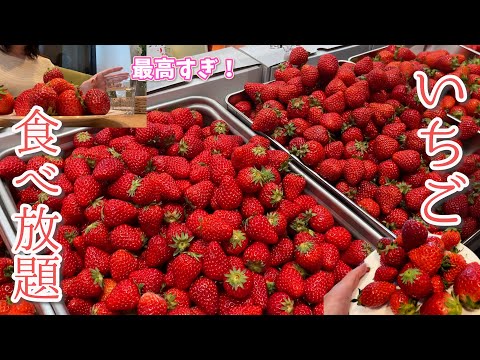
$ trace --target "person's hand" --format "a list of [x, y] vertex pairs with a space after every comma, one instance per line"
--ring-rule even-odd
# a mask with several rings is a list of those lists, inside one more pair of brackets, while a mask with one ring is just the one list
[[363, 263], [351, 271], [327, 293], [324, 298], [324, 315], [348, 315], [351, 303], [352, 293], [356, 290], [361, 278], [371, 269], [364, 263]]
[[112, 79], [119, 82], [125, 80], [129, 78], [129, 72], [123, 72], [119, 73], [124, 67], [113, 67], [115, 68], [110, 68], [102, 71], [98, 73], [93, 76], [88, 80], [87, 80], [80, 86], [80, 90], [85, 94], [89, 90], [93, 88], [97, 88], [106, 91], [107, 80]]

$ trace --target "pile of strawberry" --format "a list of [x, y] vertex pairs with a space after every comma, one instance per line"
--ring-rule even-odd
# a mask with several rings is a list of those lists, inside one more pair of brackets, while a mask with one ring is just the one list
[[306, 182], [302, 176], [288, 172], [289, 155], [282, 151], [269, 149], [269, 140], [257, 135], [245, 143], [240, 136], [233, 134], [225, 120], [216, 120], [205, 126], [201, 112], [179, 107], [171, 112], [152, 111], [147, 114], [148, 127], [136, 129], [103, 129], [97, 133], [79, 132], [73, 138], [74, 150], [64, 158], [34, 156], [25, 163], [14, 155], [0, 160], [0, 176], [8, 181], [28, 169], [36, 169], [48, 160], [61, 168], [61, 174], [53, 181], [63, 188], [63, 198], [50, 197], [33, 186], [17, 191], [12, 188], [18, 203], [45, 204], [61, 213], [63, 221], [54, 238], [63, 245], [62, 286], [70, 314], [116, 314], [123, 313], [156, 314], [321, 314], [323, 310], [323, 296], [354, 267], [358, 266], [371, 251], [366, 240], [354, 240], [348, 230], [337, 224], [328, 209], [318, 204], [316, 199], [304, 193]]
[[103, 115], [108, 113], [110, 109], [110, 101], [106, 92], [100, 89], [90, 89], [85, 94], [76, 86], [64, 79], [62, 72], [59, 69], [55, 68], [46, 72], [43, 77], [44, 82], [36, 84], [33, 88], [24, 91], [18, 95], [15, 99], [9, 94], [7, 89], [0, 88], [0, 115], [9, 114], [14, 110], [16, 116], [23, 116], [27, 115], [33, 106], [37, 105], [43, 108], [46, 113], [50, 115], [71, 116], [94, 115]]
[[[339, 64], [334, 55], [327, 54], [320, 57], [317, 66], [307, 64], [308, 54], [302, 47], [293, 48], [288, 62], [275, 71], [275, 81], [267, 84], [245, 83], [245, 92], [231, 98], [231, 103], [252, 120], [252, 129], [266, 133], [286, 147], [303, 162], [375, 218], [397, 233], [407, 219], [418, 216], [421, 205], [431, 192], [423, 185], [427, 179], [445, 181], [448, 174], [429, 170], [430, 157], [425, 154], [425, 141], [417, 136], [417, 129], [425, 127], [433, 117], [447, 118], [447, 112], [461, 117], [459, 143], [478, 141], [477, 134], [478, 129], [476, 116], [480, 110], [478, 87], [480, 83], [480, 59], [472, 59], [467, 65], [461, 55], [447, 55], [441, 50], [415, 55], [409, 48], [390, 46], [378, 53], [375, 59], [366, 56], [356, 63]], [[456, 105], [453, 96], [446, 95], [437, 109], [426, 110], [418, 100], [413, 74], [417, 70], [428, 72], [430, 90], [440, 76], [446, 73], [457, 74], [465, 80], [471, 92], [471, 99], [461, 105]], [[472, 187], [470, 192], [456, 197], [445, 203], [439, 211], [445, 214], [459, 213], [464, 219], [462, 238], [467, 239], [479, 228], [480, 208], [479, 189]], [[470, 177], [472, 184], [480, 180], [480, 150], [475, 154], [466, 155], [457, 170]], [[445, 154], [437, 154], [436, 158], [445, 157]]]
[[[0, 255], [0, 315], [35, 315], [36, 310], [33, 304], [22, 299], [17, 303], [12, 303], [9, 298], [13, 295], [14, 283], [11, 277], [13, 270], [13, 260], [5, 254]], [[0, 253], [4, 253], [3, 248], [4, 244], [0, 240]]]
[[388, 304], [394, 314], [407, 315], [417, 314], [426, 315], [462, 315], [462, 307], [469, 311], [480, 309], [480, 264], [475, 262], [468, 264], [456, 247], [461, 239], [460, 234], [455, 230], [447, 230], [440, 236], [429, 236], [428, 232], [424, 225], [414, 220], [408, 220], [403, 226], [401, 234], [394, 241], [387, 239], [381, 239], [377, 246], [380, 257], [381, 266], [376, 269], [373, 282], [364, 287], [356, 300], [358, 305], [375, 309]]

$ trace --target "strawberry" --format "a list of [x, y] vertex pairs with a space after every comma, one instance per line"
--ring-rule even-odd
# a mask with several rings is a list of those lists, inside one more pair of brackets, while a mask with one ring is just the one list
[[11, 276], [14, 270], [13, 264], [13, 260], [9, 258], [0, 258], [0, 284], [2, 284], [11, 281]]
[[381, 264], [399, 269], [404, 265], [407, 260], [407, 255], [405, 252], [405, 250], [396, 243], [392, 243], [384, 247], [384, 249], [379, 251], [381, 255], [380, 256]]
[[434, 275], [431, 279], [432, 286], [433, 292], [434, 294], [444, 292], [446, 289], [446, 285], [440, 275]]
[[98, 269], [91, 269], [85, 268], [75, 277], [75, 281], [74, 286], [76, 290], [76, 296], [82, 298], [82, 299], [98, 297], [102, 292], [103, 282], [103, 277]]
[[288, 103], [287, 112], [289, 118], [306, 118], [309, 112], [309, 105], [308, 98], [304, 96], [304, 97], [295, 98], [291, 99]]
[[375, 156], [378, 160], [385, 160], [391, 158], [393, 154], [399, 150], [399, 144], [396, 140], [385, 135], [379, 135], [375, 140], [374, 144], [373, 149]]
[[[309, 216], [312, 216], [308, 222], [309, 226], [315, 231], [319, 233], [323, 233], [330, 229], [334, 224], [334, 219], [330, 212], [324, 207], [320, 205], [316, 205], [316, 201], [314, 201], [312, 205], [315, 205], [311, 209]], [[297, 201], [301, 198], [299, 197], [296, 201]]]
[[323, 303], [323, 299], [326, 294], [333, 288], [335, 282], [335, 278], [332, 272], [319, 271], [319, 272], [309, 277], [305, 282], [305, 286], [304, 288], [305, 294], [304, 296], [307, 301], [312, 304], [316, 304]]
[[403, 197], [401, 191], [397, 186], [393, 185], [384, 185], [379, 187], [375, 199], [380, 206], [382, 213], [386, 215], [390, 214], [400, 203]]
[[356, 186], [365, 176], [365, 167], [363, 161], [359, 159], [353, 158], [349, 158], [351, 159], [346, 160], [343, 170], [343, 175], [347, 183], [352, 186]]
[[393, 230], [401, 229], [402, 228], [404, 223], [408, 220], [409, 216], [407, 212], [402, 209], [398, 208], [393, 210], [386, 216], [384, 221], [386, 226], [390, 229]]
[[405, 200], [406, 208], [411, 211], [416, 212], [420, 211], [421, 207], [421, 206], [425, 200], [431, 193], [429, 189], [424, 186], [421, 186], [416, 188], [409, 191], [405, 196]]
[[121, 280], [125, 279], [133, 272], [138, 269], [138, 262], [137, 258], [133, 256], [130, 252], [121, 249], [114, 252], [111, 256], [109, 261], [110, 271], [112, 278], [117, 282]]
[[119, 178], [123, 174], [124, 170], [124, 166], [122, 162], [118, 159], [114, 158], [106, 158], [99, 161], [96, 165], [94, 169], [92, 174], [94, 178], [98, 181], [111, 181]]
[[272, 132], [279, 124], [279, 119], [275, 111], [269, 108], [263, 108], [258, 112], [253, 121], [252, 126], [253, 130], [262, 132], [268, 134]]
[[351, 243], [352, 238], [349, 231], [343, 227], [339, 226], [334, 226], [328, 230], [325, 234], [325, 241], [334, 245], [338, 248], [339, 251], [343, 251], [347, 250]]
[[337, 283], [343, 279], [352, 269], [345, 263], [341, 260], [340, 259], [337, 263], [335, 268], [333, 272], [334, 274], [335, 279], [335, 283]]
[[325, 88], [325, 95], [321, 100], [322, 104], [325, 99], [325, 98], [334, 94], [340, 91], [344, 91], [348, 88], [347, 87], [343, 81], [341, 79], [337, 78], [333, 78], [327, 85]]
[[146, 292], [141, 296], [137, 306], [137, 315], [167, 315], [167, 303], [165, 299], [158, 295], [152, 292]]
[[105, 201], [102, 212], [103, 214], [103, 220], [106, 225], [111, 228], [114, 228], [122, 224], [128, 224], [137, 217], [137, 209], [130, 203], [120, 200], [114, 199], [110, 199]]
[[63, 222], [65, 225], [76, 224], [83, 222], [84, 218], [83, 212], [83, 208], [77, 202], [75, 194], [68, 194], [63, 200], [62, 207], [60, 213], [62, 216]]
[[14, 98], [7, 89], [2, 86], [4, 85], [0, 85], [0, 115], [7, 115], [13, 112], [14, 106], [15, 101]]
[[112, 246], [117, 249], [123, 249], [135, 252], [141, 249], [146, 241], [146, 237], [140, 229], [126, 224], [121, 224], [113, 229], [110, 234], [110, 241]]
[[86, 108], [89, 113], [95, 115], [104, 115], [108, 113], [110, 109], [110, 100], [106, 92], [99, 89], [95, 88], [87, 91], [83, 97], [83, 100]]
[[[240, 230], [234, 230], [233, 233], [232, 237], [230, 238], [228, 242], [223, 242], [223, 247], [226, 253], [230, 255], [238, 255], [242, 253], [246, 248], [248, 246], [249, 240], [244, 232]], [[205, 258], [204, 261], [205, 263]]]
[[365, 198], [357, 201], [357, 205], [361, 207], [364, 210], [370, 215], [375, 218], [379, 218], [380, 214], [380, 206], [373, 200], [369, 198]]
[[160, 270], [153, 268], [146, 268], [131, 272], [128, 277], [129, 279], [133, 280], [135, 284], [139, 287], [141, 293], [143, 294], [148, 292], [159, 293], [162, 288], [164, 279], [163, 274]]
[[338, 250], [335, 245], [328, 243], [320, 243], [319, 246], [321, 250], [322, 256], [320, 259], [320, 265], [321, 269], [328, 271], [333, 271], [335, 268], [340, 258], [340, 254]]
[[27, 170], [25, 163], [21, 159], [14, 155], [12, 156], [7, 156], [0, 160], [0, 177], [5, 179], [10, 180], [22, 174]]
[[254, 272], [259, 273], [263, 273], [270, 265], [270, 252], [268, 247], [265, 243], [259, 242], [254, 242], [246, 248], [243, 254], [243, 262], [247, 268]]
[[357, 76], [363, 75], [369, 73], [372, 69], [373, 71], [373, 61], [371, 57], [367, 56], [365, 56], [356, 63], [353, 70]]
[[[84, 267], [92, 269], [98, 269], [103, 276], [110, 274], [110, 254], [102, 250], [92, 246], [88, 246], [86, 250], [84, 257]], [[64, 256], [64, 268], [65, 266], [65, 254]]]
[[56, 110], [56, 103], [58, 95], [52, 88], [44, 84], [38, 83], [32, 90], [31, 96], [32, 106], [37, 105], [43, 108], [46, 113], [50, 115], [54, 114]]
[[105, 251], [109, 251], [111, 246], [108, 229], [105, 224], [101, 221], [97, 221], [84, 228], [83, 235], [85, 239], [85, 244], [88, 246], [95, 246]]
[[218, 306], [219, 296], [217, 287], [215, 282], [205, 277], [202, 277], [194, 281], [189, 290], [189, 295], [191, 300], [204, 311], [207, 315], [215, 315], [218, 310]]
[[208, 181], [202, 181], [196, 184], [189, 187], [185, 192], [185, 199], [187, 203], [191, 208], [196, 209], [204, 209], [209, 205], [213, 195], [214, 187], [213, 182], [206, 180]]
[[399, 274], [397, 278], [397, 283], [404, 292], [409, 296], [415, 299], [419, 299], [424, 298], [430, 295], [432, 291], [432, 287], [430, 279], [428, 275], [420, 269], [415, 267], [416, 266], [412, 265], [405, 270], [403, 269]]
[[224, 279], [224, 275], [228, 272], [229, 265], [228, 264], [228, 259], [224, 252], [220, 246], [217, 242], [210, 242], [207, 250], [203, 258], [203, 271], [204, 275], [210, 279], [218, 281], [222, 281]]
[[321, 268], [322, 264], [321, 263], [323, 254], [322, 249], [319, 244], [313, 241], [304, 241], [297, 244], [296, 245], [294, 253], [294, 259], [300, 266], [313, 273], [317, 271]]
[[366, 286], [364, 289], [360, 290], [359, 295], [357, 299], [357, 305], [363, 306], [371, 308], [376, 308], [380, 307], [384, 305], [389, 301], [391, 296], [395, 290], [395, 285], [388, 282], [382, 281], [374, 281]]
[[243, 198], [242, 191], [232, 176], [226, 175], [222, 179], [220, 184], [218, 188], [215, 192], [214, 198], [216, 202], [221, 209], [229, 210], [233, 210], [238, 208], [242, 203]]
[[464, 218], [468, 216], [468, 198], [465, 194], [461, 194], [456, 196], [448, 198], [444, 203], [443, 206], [443, 210], [445, 214], [456, 214], [460, 215], [460, 217]]
[[302, 66], [300, 70], [301, 70], [302, 84], [307, 87], [314, 87], [316, 84], [319, 78], [319, 72], [317, 68], [317, 67], [307, 64], [306, 64]]
[[249, 238], [253, 241], [257, 241], [262, 242], [268, 244], [276, 244], [279, 239], [274, 227], [270, 223], [267, 217], [263, 215], [255, 215], [249, 219], [246, 228], [246, 233]]
[[398, 271], [396, 268], [382, 265], [378, 268], [377, 269], [374, 276], [374, 281], [380, 281], [393, 283], [396, 279], [398, 275]]
[[77, 201], [79, 205], [84, 207], [88, 205], [101, 195], [101, 185], [93, 176], [89, 175], [85, 175], [80, 177], [75, 180], [74, 185], [74, 191]]
[[78, 178], [82, 176], [89, 175], [92, 173], [88, 164], [84, 158], [70, 157], [65, 160], [64, 171], [65, 174], [70, 181], [73, 182]]
[[320, 57], [318, 61], [317, 66], [319, 72], [319, 76], [323, 83], [333, 78], [337, 72], [339, 66], [337, 58], [331, 54], [325, 54]]
[[432, 244], [427, 243], [417, 248], [411, 250], [408, 255], [412, 263], [417, 267], [431, 276], [435, 275], [442, 264], [443, 254], [443, 250], [437, 246]]
[[402, 234], [403, 246], [407, 252], [422, 245], [426, 242], [428, 236], [428, 232], [425, 226], [416, 220], [411, 219], [406, 221], [402, 229]]
[[137, 286], [131, 279], [126, 279], [117, 283], [106, 300], [106, 304], [109, 310], [114, 311], [127, 311], [132, 310], [136, 308], [140, 300], [140, 293]]
[[443, 258], [441, 267], [442, 279], [445, 283], [449, 285], [453, 284], [456, 278], [463, 270], [467, 264], [465, 260], [462, 255], [450, 251], [446, 251]]
[[320, 125], [324, 126], [328, 131], [333, 132], [337, 132], [341, 130], [343, 125], [343, 120], [341, 116], [339, 114], [335, 113], [325, 113], [320, 119]]
[[70, 315], [90, 315], [93, 304], [93, 302], [89, 300], [82, 299], [75, 297], [70, 300], [67, 305], [67, 308]]
[[249, 117], [250, 117], [252, 111], [252, 107], [250, 102], [246, 101], [241, 101], [234, 105], [236, 109], [243, 113], [245, 115]]
[[327, 111], [325, 112], [341, 114], [345, 109], [346, 105], [345, 98], [345, 93], [342, 91], [340, 91], [326, 98], [323, 102], [323, 108]]
[[177, 308], [185, 308], [183, 307], [189, 308], [190, 306], [190, 299], [188, 293], [182, 290], [175, 288], [171, 288], [164, 293], [164, 297], [167, 302], [168, 310], [173, 310]]
[[283, 238], [276, 244], [272, 247], [271, 254], [270, 262], [272, 266], [277, 266], [282, 265], [288, 261], [292, 260], [295, 247], [294, 246], [292, 241], [288, 238]]
[[303, 295], [304, 291], [304, 281], [300, 272], [293, 267], [284, 266], [279, 273], [276, 278], [275, 283], [277, 291], [286, 293], [288, 295], [293, 299], [299, 298]]
[[398, 289], [391, 295], [389, 303], [390, 308], [395, 315], [414, 315], [417, 311], [417, 307], [415, 301], [411, 300], [402, 290]]
[[269, 297], [267, 305], [267, 315], [289, 315], [293, 314], [294, 308], [294, 301], [286, 293], [282, 292], [276, 292]]
[[59, 78], [63, 79], [64, 77], [64, 76], [60, 69], [56, 67], [49, 69], [43, 74], [43, 82], [46, 83], [50, 82], [52, 79]]
[[354, 109], [362, 107], [365, 103], [365, 102], [369, 100], [369, 94], [370, 96], [368, 84], [366, 81], [359, 81], [346, 89], [344, 95], [345, 93], [345, 100], [346, 104], [349, 108]]
[[474, 119], [474, 118], [467, 116], [462, 116], [460, 124], [458, 125], [460, 133], [460, 135], [459, 139], [462, 140], [466, 140], [471, 138], [475, 136], [479, 130], [479, 127]]
[[315, 170], [317, 173], [328, 181], [334, 183], [339, 180], [343, 173], [343, 168], [341, 165], [341, 161], [333, 158], [327, 158], [318, 165]]
[[445, 292], [440, 293], [435, 293], [428, 299], [424, 302], [420, 308], [420, 315], [462, 315], [462, 306], [459, 301], [457, 297]]
[[417, 151], [413, 150], [404, 150], [396, 152], [392, 155], [392, 159], [402, 171], [406, 172], [411, 173], [415, 172], [419, 167], [421, 163], [420, 155]]
[[454, 293], [458, 296], [460, 301], [464, 308], [471, 311], [480, 308], [480, 265], [477, 263], [469, 263], [464, 269], [456, 278], [454, 284]]
[[240, 269], [235, 267], [231, 267], [225, 275], [223, 286], [225, 291], [228, 296], [238, 299], [242, 299], [247, 297], [251, 294], [253, 286], [253, 274], [250, 270], [246, 269]]
[[77, 92], [73, 89], [68, 89], [60, 93], [54, 87], [55, 91], [57, 91], [58, 97], [56, 100], [56, 112], [61, 116], [82, 116], [85, 112], [84, 107], [80, 98]]
[[253, 276], [253, 284], [251, 298], [254, 304], [261, 307], [261, 309], [265, 309], [267, 307], [268, 297], [268, 293], [267, 284], [265, 279], [262, 275], [254, 273]]
[[208, 215], [203, 218], [201, 232], [203, 240], [210, 242], [213, 241], [217, 241], [221, 242], [224, 241], [228, 241], [232, 237], [233, 233], [233, 227], [227, 222], [218, 216], [212, 215]]
[[188, 130], [191, 126], [195, 125], [196, 121], [194, 115], [194, 114], [191, 109], [185, 108], [178, 108], [173, 110], [169, 113], [172, 115], [171, 122], [172, 120], [171, 124], [175, 124], [180, 126], [183, 130], [184, 131]]
[[141, 229], [147, 237], [152, 237], [159, 234], [164, 216], [164, 211], [161, 206], [157, 205], [151, 205], [138, 210], [138, 221]]
[[184, 290], [188, 288], [197, 277], [201, 271], [202, 267], [202, 264], [200, 260], [200, 256], [198, 254], [189, 252], [184, 252], [179, 255], [172, 261], [171, 265], [174, 278], [174, 284], [176, 288]]
[[307, 51], [302, 47], [300, 46], [296, 46], [298, 47], [293, 48], [290, 54], [289, 58], [289, 62], [290, 64], [300, 66], [304, 64], [308, 61], [308, 57], [309, 55]]
[[371, 253], [372, 249], [371, 245], [365, 240], [355, 240], [350, 243], [348, 247], [342, 255], [341, 260], [346, 264], [350, 266], [355, 267], [361, 264], [370, 253]]

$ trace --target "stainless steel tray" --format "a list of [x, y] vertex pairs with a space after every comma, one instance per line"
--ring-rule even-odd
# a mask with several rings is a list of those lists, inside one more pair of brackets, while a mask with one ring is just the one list
[[[378, 220], [373, 217], [365, 211], [354, 202], [343, 194], [318, 174], [304, 164], [296, 155], [289, 154], [293, 161], [302, 171], [314, 180], [351, 210], [354, 213], [365, 221], [377, 232], [381, 234], [385, 237], [396, 237], [393, 233]], [[250, 119], [232, 105], [229, 100], [232, 96], [245, 93], [241, 90], [226, 96], [225, 101], [227, 105], [227, 109], [232, 113], [250, 128], [252, 123]], [[477, 136], [464, 143], [463, 149], [465, 154], [471, 154], [480, 147], [480, 135]], [[480, 230], [462, 243], [469, 246], [473, 251], [480, 247]], [[257, 133], [269, 139], [274, 147], [289, 153], [288, 149], [270, 136], [260, 132]]]
[[[465, 55], [466, 58], [469, 59], [473, 57], [480, 57], [480, 53], [475, 51], [467, 46], [461, 45], [407, 45], [413, 52], [417, 54], [423, 51], [429, 51], [441, 49], [445, 49], [451, 53], [456, 53]], [[386, 48], [386, 46], [381, 48], [358, 54], [351, 57], [348, 60], [355, 63], [361, 59], [366, 56], [374, 57], [378, 52]], [[449, 114], [447, 114], [450, 124], [460, 123], [461, 121], [455, 117]], [[480, 133], [480, 129], [478, 132]]]
[[[0, 223], [2, 226], [0, 226], [0, 241], [3, 241], [6, 246], [9, 253], [11, 253], [11, 244], [15, 239], [15, 234], [10, 226], [4, 226], [2, 225], [7, 223], [7, 219], [4, 212], [0, 207]], [[34, 303], [36, 310], [37, 314], [42, 315], [56, 315], [50, 303]]]
[[[313, 180], [298, 167], [290, 163], [290, 171], [303, 175], [307, 182], [306, 193], [316, 198], [318, 203], [328, 208], [334, 217], [337, 223], [349, 230], [355, 239], [364, 239], [375, 245], [383, 235], [367, 224], [358, 216], [348, 208], [341, 203], [320, 185]], [[207, 124], [217, 119], [224, 119], [229, 125], [232, 133], [239, 135], [247, 140], [256, 134], [234, 116], [226, 110], [217, 102], [205, 97], [189, 97], [161, 104], [149, 106], [148, 111], [156, 109], [166, 111], [181, 107], [187, 107], [201, 112]], [[77, 129], [58, 136], [58, 142], [62, 149], [68, 151], [72, 146], [72, 139], [74, 134], [81, 130]], [[16, 211], [11, 195], [3, 182], [0, 188], [0, 198], [7, 207]], [[63, 303], [52, 304], [54, 310], [57, 315], [67, 315], [68, 311]], [[12, 231], [10, 222], [3, 221], [2, 225], [8, 228]], [[0, 158], [6, 155], [11, 148], [0, 153]], [[89, 129], [94, 131], [97, 129]]]

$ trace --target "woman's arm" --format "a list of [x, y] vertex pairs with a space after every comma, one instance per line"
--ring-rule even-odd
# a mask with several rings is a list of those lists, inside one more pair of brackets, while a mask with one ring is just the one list
[[113, 67], [115, 68], [110, 68], [102, 71], [96, 74], [89, 79], [84, 82], [80, 85], [80, 89], [84, 95], [88, 90], [93, 88], [97, 88], [105, 91], [108, 78], [109, 79], [113, 79], [116, 81], [123, 81], [129, 78], [129, 73], [125, 72], [117, 73], [123, 69], [123, 67]]

